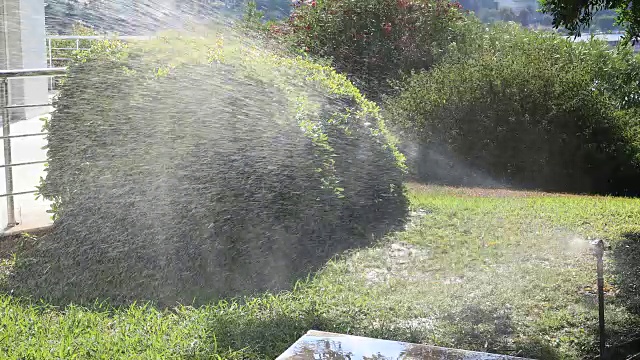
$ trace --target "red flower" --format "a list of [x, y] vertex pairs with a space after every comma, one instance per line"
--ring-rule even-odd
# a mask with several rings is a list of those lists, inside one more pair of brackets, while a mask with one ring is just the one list
[[389, 35], [391, 33], [392, 27], [391, 23], [384, 23], [382, 27], [383, 31], [386, 35]]
[[407, 0], [397, 0], [397, 4], [399, 8], [404, 8], [408, 7], [409, 3], [409, 1]]
[[311, 6], [313, 7], [316, 7], [317, 3], [316, 0], [314, 0], [311, 2]]

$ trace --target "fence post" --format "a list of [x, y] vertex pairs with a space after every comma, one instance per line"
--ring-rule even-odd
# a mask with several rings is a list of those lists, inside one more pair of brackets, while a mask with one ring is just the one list
[[[10, 131], [9, 100], [9, 88], [8, 79], [5, 77], [0, 79], [0, 110], [2, 111], [2, 115], [4, 144], [4, 159], [5, 165], [10, 165], [12, 162]], [[4, 170], [5, 172], [5, 181], [7, 197], [7, 229], [16, 226], [15, 211], [15, 207], [13, 194], [13, 175], [11, 166], [6, 166]]]
[[[54, 67], [52, 57], [52, 42], [51, 38], [49, 38], [47, 39], [48, 43], [48, 57], [49, 63], [48, 67], [51, 68], [53, 68]], [[53, 90], [54, 88], [54, 80], [52, 76], [49, 80], [50, 84], [50, 89]]]

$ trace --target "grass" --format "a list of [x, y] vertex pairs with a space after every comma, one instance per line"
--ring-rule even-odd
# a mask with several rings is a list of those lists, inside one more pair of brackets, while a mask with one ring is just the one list
[[[262, 359], [275, 358], [308, 329], [316, 329], [374, 337], [548, 359], [578, 359], [597, 354], [597, 302], [595, 296], [595, 262], [588, 243], [595, 238], [605, 238], [611, 248], [606, 257], [607, 323], [611, 344], [624, 342], [640, 329], [640, 290], [636, 285], [640, 275], [640, 201], [632, 199], [459, 189], [410, 185], [413, 222], [406, 230], [389, 236], [374, 247], [350, 252], [331, 262], [311, 279], [297, 284], [292, 291], [227, 301], [196, 308], [181, 306], [166, 310], [159, 310], [148, 304], [115, 309], [101, 303], [87, 308], [71, 306], [61, 309], [44, 304], [15, 298], [8, 294], [0, 295], [0, 357], [9, 359], [108, 358]], [[10, 271], [11, 261], [9, 257], [1, 265], [4, 272]]]

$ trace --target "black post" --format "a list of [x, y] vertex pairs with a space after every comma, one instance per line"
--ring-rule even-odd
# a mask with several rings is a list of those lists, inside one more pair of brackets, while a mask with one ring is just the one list
[[604, 283], [603, 266], [604, 244], [603, 240], [599, 240], [595, 242], [595, 254], [597, 258], [597, 283], [598, 291], [599, 313], [599, 332], [600, 340], [599, 344], [600, 354], [600, 359], [606, 359], [605, 353], [606, 349], [605, 319], [604, 314]]

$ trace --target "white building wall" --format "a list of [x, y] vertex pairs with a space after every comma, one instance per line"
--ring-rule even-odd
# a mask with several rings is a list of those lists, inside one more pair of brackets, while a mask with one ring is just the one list
[[[0, 31], [0, 69], [24, 69], [47, 68], [44, 0], [0, 0], [0, 12], [2, 13]], [[48, 103], [48, 78], [30, 78], [28, 79], [13, 79], [9, 82], [10, 104], [35, 104]], [[30, 108], [26, 109], [11, 109], [11, 121], [18, 121], [39, 116], [48, 112], [48, 108]]]

